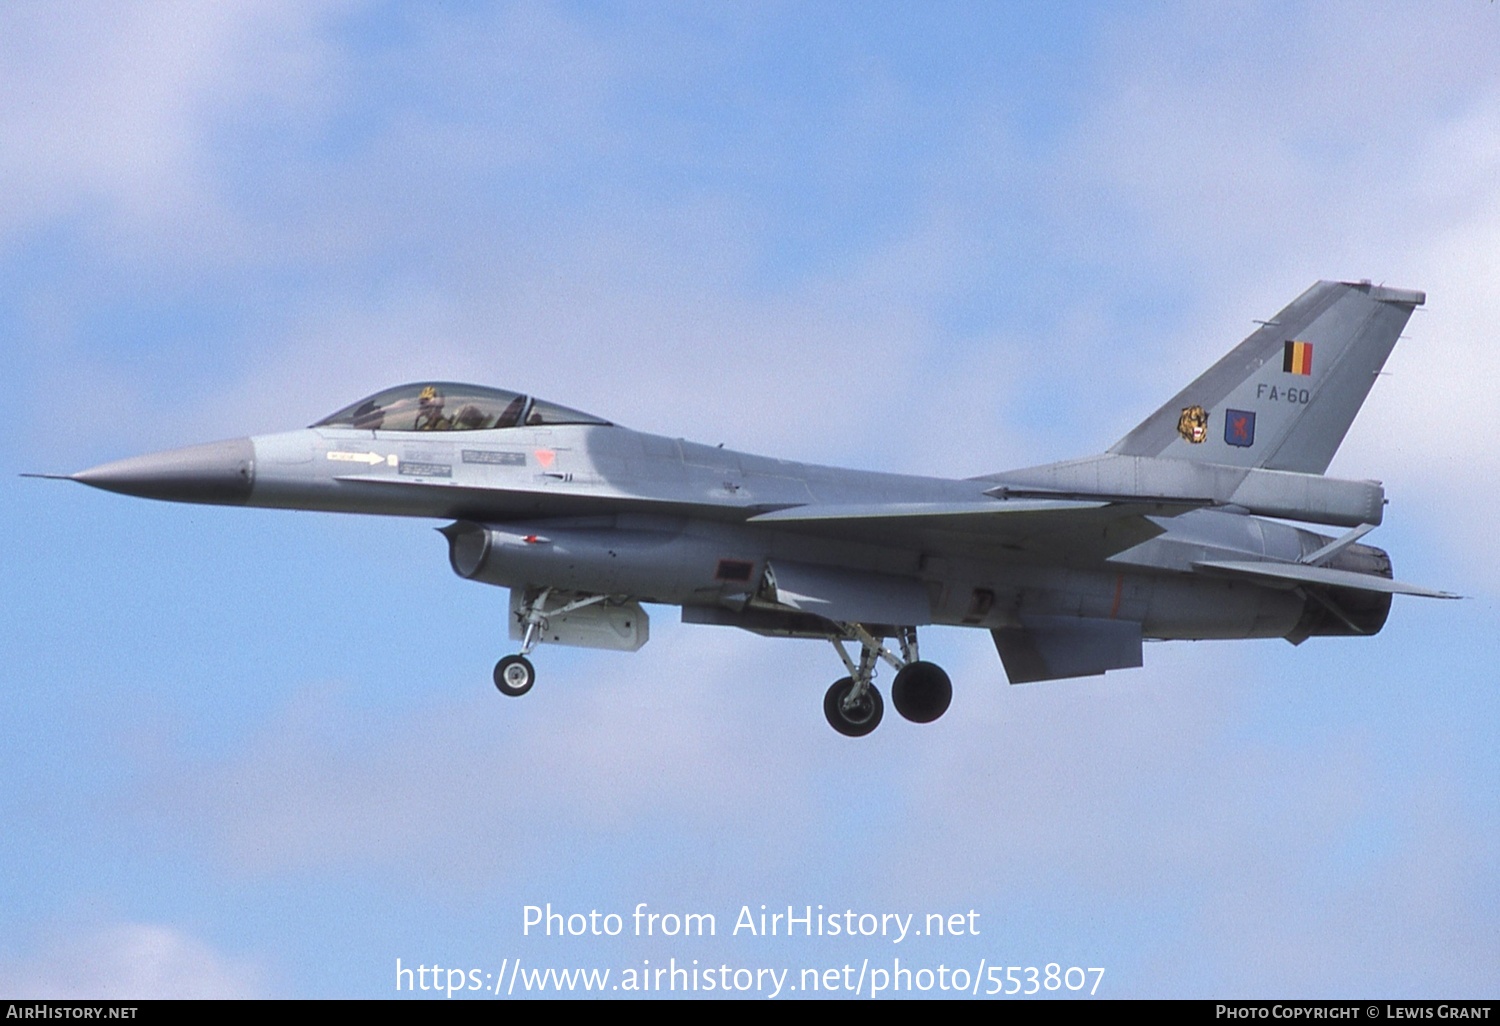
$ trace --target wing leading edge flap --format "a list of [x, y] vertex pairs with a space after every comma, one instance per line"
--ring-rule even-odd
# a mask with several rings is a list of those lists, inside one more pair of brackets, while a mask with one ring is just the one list
[[1021, 626], [996, 629], [991, 632], [1010, 684], [1100, 675], [1111, 669], [1136, 668], [1143, 665], [1141, 625], [1135, 621], [1061, 616], [1022, 616]]
[[755, 523], [802, 523], [826, 521], [908, 521], [917, 519], [950, 520], [1034, 513], [1047, 513], [1099, 508], [1107, 504], [1107, 500], [1082, 500], [1049, 497], [1044, 499], [1029, 498], [1007, 501], [990, 501], [874, 504], [820, 504], [796, 506], [762, 513], [750, 518]]
[[1389, 594], [1402, 594], [1445, 599], [1457, 599], [1463, 597], [1452, 593], [1426, 588], [1374, 575], [1305, 564], [1276, 563], [1257, 561], [1203, 561], [1193, 563], [1194, 568], [1202, 572], [1220, 576], [1249, 578], [1261, 584], [1289, 588], [1302, 584], [1310, 584]]

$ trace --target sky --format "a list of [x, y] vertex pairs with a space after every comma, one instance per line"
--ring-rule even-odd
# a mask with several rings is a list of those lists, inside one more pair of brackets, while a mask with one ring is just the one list
[[[397, 3], [230, 0], [210, 5], [17, 3], [0, 8], [0, 362], [16, 408], [0, 422], [0, 781], [0, 996], [433, 997], [516, 970], [609, 969], [611, 986], [651, 966], [784, 971], [790, 987], [808, 970], [908, 971], [917, 996], [943, 997], [936, 970], [988, 993], [998, 965], [1047, 997], [1089, 993], [1028, 983], [1024, 967], [1103, 968], [1095, 993], [1109, 997], [1493, 997], [1500, 985], [1500, 643], [1500, 460], [1490, 427], [1500, 413], [1500, 8], [1488, 2], [994, 3]], [[1467, 595], [1461, 603], [1399, 598], [1377, 638], [1150, 644], [1142, 670], [1012, 688], [982, 631], [924, 629], [922, 650], [955, 680], [953, 708], [928, 727], [892, 718], [865, 740], [838, 737], [820, 715], [823, 690], [842, 670], [827, 645], [679, 624], [675, 608], [651, 607], [651, 642], [636, 655], [542, 647], [532, 694], [501, 699], [488, 678], [507, 641], [505, 592], [454, 577], [434, 521], [159, 504], [18, 474], [70, 471], [138, 453], [304, 426], [381, 387], [423, 378], [470, 381], [537, 394], [641, 430], [810, 462], [922, 474], [969, 476], [1099, 452], [1317, 279], [1367, 279], [1428, 292], [1329, 473], [1384, 481], [1391, 504], [1371, 542], [1391, 551], [1398, 578]], [[765, 910], [961, 918], [963, 935], [758, 936], [734, 925]], [[555, 912], [622, 916], [620, 936], [546, 936], [524, 920], [549, 905]], [[635, 936], [633, 911], [715, 916], [715, 936]], [[401, 989], [397, 963], [444, 970], [443, 990]]]

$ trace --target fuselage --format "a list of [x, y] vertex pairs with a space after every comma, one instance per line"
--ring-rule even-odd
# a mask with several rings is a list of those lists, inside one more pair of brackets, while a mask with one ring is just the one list
[[[917, 597], [900, 607], [905, 622], [997, 628], [1015, 625], [1028, 616], [1133, 620], [1144, 636], [1162, 638], [1244, 638], [1351, 632], [1298, 591], [1194, 574], [1193, 563], [1211, 559], [1298, 560], [1330, 539], [1275, 520], [1207, 508], [1156, 518], [1129, 544], [1058, 547], [1046, 531], [998, 542], [971, 531], [929, 527], [901, 533], [754, 523], [756, 514], [802, 506], [847, 507], [986, 502], [992, 479], [956, 480], [855, 470], [778, 460], [602, 424], [560, 424], [457, 431], [388, 430], [322, 426], [126, 460], [87, 472], [78, 479], [109, 489], [111, 474], [131, 482], [114, 490], [181, 500], [450, 520], [450, 561], [463, 577], [513, 588], [544, 586], [681, 606], [695, 622], [758, 623], [775, 633], [778, 624], [761, 588], [770, 566], [826, 567], [869, 576], [871, 593], [887, 586]], [[1347, 604], [1363, 634], [1380, 629], [1390, 596], [1350, 596]], [[155, 492], [138, 487], [146, 461], [171, 457], [190, 485], [174, 490], [158, 473]], [[1345, 562], [1389, 575], [1389, 563], [1379, 549], [1352, 545]]]

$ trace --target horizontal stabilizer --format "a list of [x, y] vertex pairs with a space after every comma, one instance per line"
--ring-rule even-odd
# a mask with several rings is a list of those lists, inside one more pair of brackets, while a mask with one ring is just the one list
[[1309, 584], [1389, 594], [1402, 594], [1445, 599], [1456, 599], [1462, 596], [1442, 591], [1425, 588], [1374, 575], [1311, 565], [1257, 561], [1207, 561], [1193, 563], [1194, 569], [1214, 575], [1247, 578], [1263, 585], [1281, 585], [1287, 588]]
[[1011, 685], [1049, 680], [1100, 675], [1108, 670], [1139, 667], [1143, 664], [1141, 624], [1132, 621], [1078, 617], [1022, 616], [1021, 626], [996, 629], [991, 632]]

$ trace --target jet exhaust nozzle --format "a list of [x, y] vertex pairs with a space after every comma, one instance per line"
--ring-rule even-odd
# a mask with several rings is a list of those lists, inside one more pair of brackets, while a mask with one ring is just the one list
[[[1335, 587], [1310, 592], [1305, 602], [1302, 618], [1288, 637], [1299, 640], [1314, 636], [1369, 636], [1379, 633], [1389, 616], [1393, 598], [1392, 594]], [[1393, 577], [1392, 563], [1387, 552], [1376, 547], [1354, 543], [1327, 564], [1330, 568], [1380, 576], [1389, 579]]]

